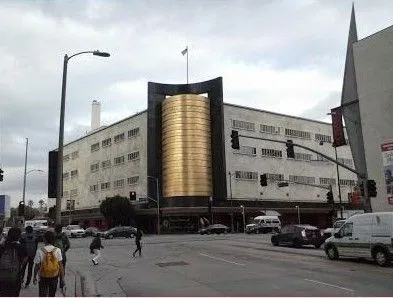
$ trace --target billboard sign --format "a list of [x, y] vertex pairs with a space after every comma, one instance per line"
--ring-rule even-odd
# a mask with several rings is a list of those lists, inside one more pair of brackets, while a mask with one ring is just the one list
[[6, 195], [0, 195], [0, 216], [5, 216], [5, 218], [9, 218], [10, 216], [10, 196]]
[[381, 145], [382, 154], [383, 162], [383, 168], [386, 186], [386, 196], [389, 204], [393, 205], [393, 141], [391, 142], [385, 143]]

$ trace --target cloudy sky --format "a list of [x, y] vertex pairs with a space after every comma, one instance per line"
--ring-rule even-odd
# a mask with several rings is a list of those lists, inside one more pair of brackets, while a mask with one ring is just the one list
[[[330, 108], [339, 106], [348, 29], [352, 2], [343, 0], [247, 0], [243, 1], [227, 0], [139, 0], [108, 1], [90, 0], [35, 1], [1, 0], [0, 8], [0, 166], [4, 171], [4, 181], [0, 183], [0, 194], [9, 194], [12, 199], [12, 205], [16, 205], [22, 196], [26, 137], [29, 138], [28, 163], [27, 170], [42, 170], [46, 172], [32, 172], [27, 175], [26, 199], [38, 200], [47, 196], [48, 151], [57, 148], [63, 56], [85, 50], [103, 50], [111, 53], [110, 59], [81, 54], [70, 61], [68, 72], [65, 136], [67, 141], [83, 135], [90, 129], [91, 100], [100, 100], [102, 108], [102, 124], [107, 125], [147, 108], [147, 82], [182, 83], [186, 81], [186, 59], [179, 52], [189, 45], [190, 81], [195, 82], [222, 76], [224, 84], [224, 101], [231, 103], [320, 120], [329, 121], [326, 115]], [[362, 38], [393, 24], [393, 0], [357, 0], [355, 4], [358, 34]]]

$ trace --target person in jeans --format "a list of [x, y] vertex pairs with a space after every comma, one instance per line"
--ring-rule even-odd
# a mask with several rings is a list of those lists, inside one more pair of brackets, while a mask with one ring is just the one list
[[28, 267], [28, 271], [25, 286], [26, 289], [29, 285], [31, 281], [34, 262], [34, 258], [37, 250], [38, 241], [38, 237], [33, 233], [33, 229], [31, 226], [27, 226], [25, 230], [26, 234], [22, 236], [21, 240], [21, 244], [24, 248], [27, 256], [27, 261], [24, 265], [22, 269], [22, 277], [26, 276], [25, 275], [26, 267]]
[[135, 255], [139, 250], [139, 256], [141, 256], [141, 248], [142, 250], [141, 243], [142, 233], [139, 227], [138, 227], [136, 232], [135, 239], [135, 243], [137, 247], [135, 251], [133, 253], [133, 257], [135, 257]]
[[98, 234], [93, 240], [90, 246], [91, 253], [94, 254], [92, 261], [94, 265], [98, 265], [98, 261], [101, 256], [100, 250], [102, 249], [100, 248], [104, 248], [102, 245], [100, 236]]
[[67, 260], [66, 256], [66, 252], [69, 250], [70, 246], [70, 242], [68, 236], [63, 232], [62, 231], [62, 226], [61, 224], [57, 224], [55, 227], [55, 237], [54, 246], [59, 247], [62, 253], [62, 259], [63, 269], [65, 273], [66, 264], [66, 260]]
[[[23, 276], [22, 275], [22, 269], [26, 261], [26, 253], [23, 247], [19, 242], [21, 234], [21, 230], [18, 228], [11, 228], [8, 232], [7, 237], [4, 244], [0, 248], [0, 297], [18, 297], [20, 293]], [[9, 276], [10, 272], [12, 266], [16, 275]]]
[[62, 261], [62, 254], [60, 249], [54, 246], [55, 234], [51, 231], [46, 231], [44, 235], [44, 247], [37, 250], [34, 260], [35, 265], [34, 270], [34, 276], [33, 283], [36, 284], [37, 282], [37, 275], [40, 271], [39, 290], [39, 297], [54, 297], [56, 293], [58, 280], [60, 277], [60, 287], [63, 288], [65, 284], [64, 279], [64, 273]]

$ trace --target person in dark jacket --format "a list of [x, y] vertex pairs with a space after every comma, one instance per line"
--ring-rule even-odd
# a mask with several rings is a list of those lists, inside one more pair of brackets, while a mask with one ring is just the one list
[[[27, 260], [27, 258], [25, 250], [19, 241], [21, 234], [21, 230], [18, 228], [11, 228], [8, 232], [4, 245], [0, 247], [0, 280], [0, 289], [0, 297], [18, 297], [20, 293], [22, 280], [23, 278], [22, 273], [22, 269]], [[15, 264], [17, 275], [16, 279], [11, 279], [8, 275], [11, 271], [8, 270], [11, 268], [2, 268], [2, 264], [10, 265], [10, 260], [5, 260], [5, 258], [13, 256], [14, 251], [16, 254], [16, 258], [15, 263], [12, 259], [12, 264]]]
[[137, 247], [136, 249], [133, 253], [133, 257], [135, 257], [135, 255], [139, 250], [139, 256], [141, 256], [141, 243], [142, 233], [139, 227], [138, 227], [136, 232], [135, 239], [135, 243]]
[[31, 281], [33, 268], [34, 264], [34, 259], [36, 252], [38, 243], [38, 239], [37, 234], [33, 233], [33, 229], [31, 226], [27, 226], [25, 230], [27, 232], [21, 238], [21, 244], [25, 250], [27, 257], [27, 261], [23, 267], [22, 270], [22, 277], [26, 276], [25, 275], [26, 267], [28, 267], [28, 272], [25, 284], [26, 289], [29, 285]]
[[90, 250], [92, 254], [94, 254], [92, 261], [94, 265], [98, 265], [98, 261], [101, 256], [100, 250], [102, 249], [100, 248], [104, 248], [102, 245], [100, 236], [98, 234], [93, 240], [90, 245]]
[[57, 224], [55, 227], [55, 237], [54, 246], [60, 248], [60, 249], [62, 253], [62, 259], [63, 269], [65, 273], [65, 271], [67, 258], [66, 253], [69, 250], [70, 246], [70, 242], [68, 237], [62, 230], [62, 226], [61, 224]]

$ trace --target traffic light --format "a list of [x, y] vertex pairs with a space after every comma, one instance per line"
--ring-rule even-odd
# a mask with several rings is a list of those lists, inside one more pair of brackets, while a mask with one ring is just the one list
[[377, 197], [377, 193], [376, 184], [375, 180], [367, 180], [367, 188], [369, 197]]
[[3, 174], [4, 172], [1, 168], [0, 170], [0, 181], [3, 181]]
[[267, 174], [264, 174], [260, 175], [260, 184], [262, 187], [267, 186]]
[[135, 191], [131, 191], [129, 194], [130, 200], [136, 200], [136, 192]]
[[364, 197], [365, 194], [364, 190], [364, 186], [363, 182], [360, 182], [359, 185], [360, 190], [362, 198], [363, 197]]
[[240, 149], [239, 140], [238, 131], [234, 130], [232, 130], [231, 135], [231, 143], [232, 143], [231, 147], [234, 149], [238, 150]]
[[287, 158], [295, 158], [295, 156], [293, 142], [292, 140], [287, 140], [286, 144], [287, 148], [286, 151], [287, 149]]
[[24, 216], [25, 206], [23, 201], [21, 201], [19, 202], [18, 211], [18, 216]]
[[331, 205], [335, 204], [334, 203], [333, 193], [330, 191], [329, 191], [326, 196], [327, 198], [327, 203]]

